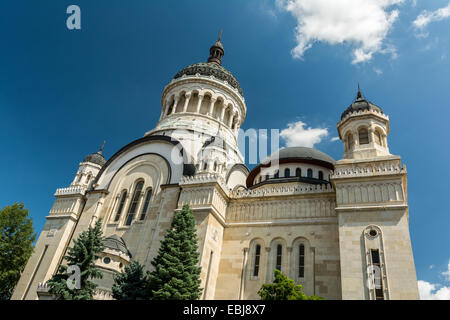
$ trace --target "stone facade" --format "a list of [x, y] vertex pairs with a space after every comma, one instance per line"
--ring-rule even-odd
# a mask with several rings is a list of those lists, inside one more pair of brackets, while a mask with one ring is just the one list
[[344, 158], [336, 162], [324, 153], [310, 148], [286, 148], [277, 153], [276, 165], [273, 156], [250, 171], [243, 163], [243, 158], [237, 146], [238, 132], [248, 111], [239, 86], [227, 82], [231, 74], [215, 77], [224, 67], [212, 67], [220, 63], [224, 52], [220, 40], [211, 48], [211, 62], [201, 64], [201, 75], [181, 72], [164, 88], [161, 103], [161, 117], [155, 128], [118, 151], [106, 162], [101, 151], [87, 156], [80, 165], [72, 184], [55, 192], [56, 199], [31, 257], [13, 294], [13, 299], [51, 299], [46, 283], [56, 271], [73, 239], [101, 217], [106, 247], [96, 265], [105, 273], [95, 299], [111, 299], [112, 276], [133, 259], [139, 260], [148, 270], [175, 215], [187, 202], [193, 210], [197, 225], [201, 270], [202, 299], [258, 299], [257, 293], [262, 284], [273, 281], [273, 270], [277, 268], [303, 286], [306, 294], [322, 296], [326, 299], [418, 299], [418, 290], [409, 232], [407, 193], [407, 172], [399, 157], [391, 155], [388, 148], [389, 118], [377, 107], [365, 100], [359, 91], [356, 101], [344, 113], [337, 126], [344, 148]]

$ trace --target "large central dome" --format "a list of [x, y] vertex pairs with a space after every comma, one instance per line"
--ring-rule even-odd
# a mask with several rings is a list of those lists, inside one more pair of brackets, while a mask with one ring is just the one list
[[184, 75], [193, 76], [191, 75], [199, 74], [205, 76], [212, 76], [223, 81], [227, 81], [233, 88], [237, 89], [241, 96], [243, 96], [242, 88], [237, 80], [227, 69], [215, 62], [201, 62], [203, 63], [198, 63], [190, 65], [178, 72], [174, 77], [174, 79], [180, 78]]

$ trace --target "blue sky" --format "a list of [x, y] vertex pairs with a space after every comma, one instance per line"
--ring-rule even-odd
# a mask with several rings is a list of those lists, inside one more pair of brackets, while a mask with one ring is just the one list
[[[163, 88], [178, 71], [189, 64], [207, 60], [209, 48], [222, 28], [225, 51], [223, 65], [235, 74], [243, 89], [248, 110], [243, 128], [285, 129], [296, 122], [299, 134], [323, 132], [313, 146], [339, 160], [343, 153], [342, 143], [331, 139], [337, 136], [336, 124], [341, 114], [355, 98], [358, 82], [366, 98], [379, 105], [390, 117], [391, 132], [388, 139], [391, 154], [401, 155], [408, 169], [408, 194], [412, 243], [418, 278], [435, 285], [434, 290], [449, 288], [450, 283], [443, 272], [448, 271], [450, 234], [450, 203], [446, 201], [450, 152], [448, 148], [450, 104], [450, 36], [449, 1], [429, 0], [368, 0], [364, 3], [356, 0], [326, 1], [295, 0], [291, 2], [270, 0], [123, 1], [117, 0], [26, 1], [16, 0], [3, 4], [0, 14], [0, 142], [3, 151], [0, 159], [0, 177], [3, 186], [0, 195], [0, 207], [23, 201], [34, 219], [36, 232], [41, 230], [54, 199], [52, 195], [56, 188], [68, 186], [76, 173], [78, 164], [86, 154], [95, 152], [106, 138], [104, 153], [107, 158], [123, 146], [153, 128], [160, 116], [160, 96]], [[81, 30], [67, 30], [66, 25], [66, 7], [76, 3], [81, 9]]]

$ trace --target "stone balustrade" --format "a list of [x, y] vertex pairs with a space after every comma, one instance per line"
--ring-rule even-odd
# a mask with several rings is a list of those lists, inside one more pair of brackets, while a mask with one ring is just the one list
[[87, 189], [86, 187], [80, 186], [72, 186], [70, 187], [57, 189], [54, 195], [55, 196], [76, 195], [74, 194], [77, 194], [84, 195]]
[[307, 194], [329, 192], [333, 192], [334, 190], [331, 184], [323, 184], [321, 185], [311, 185], [305, 186], [301, 185], [297, 186], [281, 186], [273, 187], [259, 188], [251, 190], [240, 190], [232, 192], [232, 198], [252, 198], [272, 196], [283, 196], [290, 195]]
[[402, 173], [406, 173], [406, 165], [401, 166], [397, 164], [383, 164], [378, 166], [354, 167], [345, 167], [339, 168], [334, 171], [331, 176], [332, 179], [340, 178], [357, 177], [373, 176], [384, 175], [389, 175]]

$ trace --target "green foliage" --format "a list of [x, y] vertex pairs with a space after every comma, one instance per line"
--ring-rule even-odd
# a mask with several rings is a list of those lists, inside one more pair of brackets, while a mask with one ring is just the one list
[[323, 300], [323, 298], [316, 296], [308, 296], [302, 292], [303, 286], [301, 285], [295, 285], [294, 280], [290, 279], [286, 276], [279, 270], [275, 269], [274, 272], [274, 276], [275, 278], [272, 284], [264, 284], [258, 292], [258, 294], [262, 300]]
[[199, 299], [201, 293], [200, 282], [200, 275], [201, 267], [198, 266], [199, 258], [195, 221], [194, 217], [189, 205], [184, 205], [181, 211], [176, 214], [174, 218], [171, 226], [161, 244], [158, 254], [152, 262], [152, 264], [156, 269], [149, 274], [149, 294], [151, 299], [160, 300], [192, 300]]
[[60, 300], [92, 300], [97, 285], [89, 279], [102, 278], [102, 273], [94, 265], [95, 261], [101, 257], [97, 254], [102, 251], [104, 247], [101, 226], [101, 218], [92, 229], [90, 225], [88, 230], [81, 233], [78, 238], [74, 240], [74, 246], [68, 248], [68, 253], [64, 258], [69, 266], [75, 265], [79, 267], [80, 271], [80, 289], [75, 288], [70, 289], [67, 284], [67, 279], [72, 275], [67, 273], [67, 265], [60, 265], [58, 272], [47, 282], [50, 288], [49, 292], [53, 294]]
[[7, 206], [0, 211], [0, 300], [9, 300], [12, 294], [14, 288], [20, 278], [21, 273], [33, 251], [33, 245], [36, 235], [33, 230], [32, 218], [29, 217], [29, 210], [24, 208], [23, 204], [14, 203], [12, 206]]
[[149, 299], [148, 294], [148, 277], [144, 270], [142, 265], [137, 261], [133, 260], [131, 263], [124, 268], [124, 271], [114, 276], [114, 284], [112, 287], [112, 294], [115, 299], [120, 300], [145, 300]]

